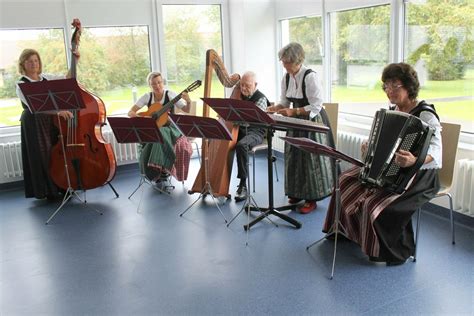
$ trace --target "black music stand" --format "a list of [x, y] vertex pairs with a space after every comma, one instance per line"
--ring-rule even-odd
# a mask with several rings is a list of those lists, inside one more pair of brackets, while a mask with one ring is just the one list
[[[61, 126], [59, 112], [63, 110], [76, 111], [85, 108], [85, 106], [80, 89], [75, 78], [70, 79], [66, 79], [24, 83], [20, 83], [19, 86], [27, 102], [27, 105], [31, 113], [35, 114], [39, 113], [52, 114], [57, 114], [59, 133], [59, 139], [62, 148], [62, 152], [65, 153], [64, 135]], [[60, 205], [44, 224], [48, 224], [57, 213], [74, 197], [86, 205], [86, 201], [82, 199], [74, 188], [72, 187], [70, 178], [69, 167], [65, 154], [63, 155], [64, 161], [65, 171], [68, 187], [65, 193], [62, 201]], [[93, 208], [92, 209], [102, 215], [103, 213]]]
[[250, 207], [250, 210], [262, 212], [259, 216], [244, 226], [244, 230], [248, 230], [254, 225], [270, 215], [274, 215], [291, 224], [297, 229], [301, 228], [301, 223], [287, 215], [279, 211], [294, 209], [293, 205], [274, 207], [273, 184], [272, 144], [272, 140], [274, 132], [275, 122], [270, 116], [251, 101], [217, 98], [202, 98], [202, 100], [221, 116], [224, 120], [229, 121], [240, 122], [262, 127], [267, 129], [267, 139], [268, 147], [267, 152], [268, 184], [268, 194], [269, 206], [265, 208], [254, 207]]
[[[118, 143], [163, 143], [163, 139], [155, 120], [149, 117], [136, 117], [132, 118], [124, 117], [107, 117]], [[146, 183], [162, 193], [169, 193], [168, 191], [162, 190], [151, 183], [147, 178], [143, 169], [140, 173], [140, 178], [139, 183], [135, 190], [129, 195], [128, 199], [130, 199], [144, 183]], [[144, 191], [142, 190], [139, 204], [137, 208], [137, 213], [140, 208]]]
[[284, 137], [279, 137], [286, 142], [306, 152], [327, 156], [335, 160], [334, 169], [334, 179], [335, 205], [336, 210], [335, 219], [327, 234], [322, 238], [314, 242], [306, 248], [307, 250], [317, 243], [334, 234], [334, 245], [332, 269], [330, 279], [333, 279], [337, 247], [338, 235], [342, 233], [339, 231], [339, 227], [343, 230], [342, 234], [347, 238], [347, 233], [344, 227], [340, 221], [341, 206], [339, 180], [340, 160], [345, 161], [356, 166], [363, 166], [362, 162], [330, 147], [318, 143], [310, 139], [306, 138]]
[[[170, 114], [169, 116], [173, 122], [181, 132], [184, 135], [188, 137], [201, 138], [203, 139], [203, 146], [209, 146], [208, 145], [208, 139], [228, 140], [232, 140], [232, 137], [230, 133], [223, 123], [215, 119], [207, 117], [202, 117], [187, 115], [182, 115]], [[199, 200], [204, 197], [209, 193], [219, 211], [223, 217], [226, 223], [228, 222], [221, 209], [214, 195], [212, 187], [209, 178], [209, 158], [206, 156], [204, 160], [205, 166], [204, 165], [205, 177], [205, 184], [198, 198], [179, 215], [182, 216]]]

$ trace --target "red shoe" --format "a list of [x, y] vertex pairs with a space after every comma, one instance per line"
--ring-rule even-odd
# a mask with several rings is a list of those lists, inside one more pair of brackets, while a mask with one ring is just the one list
[[289, 197], [288, 199], [288, 203], [293, 204], [295, 204], [303, 200], [299, 198]]
[[311, 212], [316, 209], [317, 205], [316, 201], [312, 200], [307, 200], [304, 204], [304, 205], [299, 208], [300, 213], [303, 214], [307, 214]]

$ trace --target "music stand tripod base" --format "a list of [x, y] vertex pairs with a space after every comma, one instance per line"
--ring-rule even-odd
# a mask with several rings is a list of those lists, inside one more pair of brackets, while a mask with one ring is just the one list
[[103, 215], [103, 213], [98, 210], [94, 208], [92, 208], [87, 204], [85, 200], [82, 200], [77, 191], [71, 188], [68, 188], [65, 193], [62, 201], [60, 205], [55, 211], [47, 220], [44, 225], [48, 225], [49, 223], [56, 215], [72, 198], [76, 198], [77, 199], [85, 206], [92, 209], [94, 211], [98, 213], [100, 214], [98, 215]]
[[[215, 119], [207, 117], [199, 117], [195, 116], [170, 114], [173, 124], [180, 130], [182, 134], [188, 137], [201, 138], [203, 139], [203, 145], [207, 153], [209, 150], [209, 139], [228, 140], [228, 141], [232, 140], [232, 136], [226, 127], [219, 121]], [[209, 194], [212, 198], [216, 206], [224, 219], [226, 224], [228, 222], [222, 211], [214, 194], [211, 184], [209, 174], [209, 158], [207, 156], [201, 164], [204, 164], [204, 173], [205, 183], [199, 196], [191, 205], [180, 214], [180, 218], [199, 200]]]
[[195, 203], [197, 203], [202, 197], [202, 199], [208, 194], [210, 195], [219, 211], [224, 219], [225, 223], [229, 223], [228, 222], [220, 207], [219, 206], [217, 198], [215, 197], [214, 196], [212, 189], [209, 182], [206, 182], [206, 184], [203, 189], [198, 198], [182, 212], [179, 216], [181, 217], [189, 210], [193, 207]]
[[[357, 166], [363, 166], [362, 162], [332, 148], [318, 143], [310, 139], [307, 138], [279, 137], [286, 142], [302, 150], [312, 153], [328, 156], [334, 160], [334, 173], [333, 171], [334, 181], [335, 207], [335, 218], [330, 230], [324, 237], [314, 242], [305, 249], [309, 250], [314, 245], [325, 239], [334, 233], [335, 236], [331, 274], [330, 279], [333, 279], [336, 259], [338, 235], [341, 234], [347, 238], [347, 232], [340, 220], [341, 208], [341, 201], [339, 181], [339, 173], [341, 160], [348, 162]], [[343, 231], [339, 232], [339, 227]]]

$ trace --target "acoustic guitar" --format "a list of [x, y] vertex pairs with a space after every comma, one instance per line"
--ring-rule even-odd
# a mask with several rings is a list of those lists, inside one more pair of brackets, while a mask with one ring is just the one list
[[137, 115], [143, 117], [151, 117], [156, 120], [156, 124], [159, 128], [167, 124], [169, 111], [174, 104], [179, 100], [180, 100], [183, 93], [186, 92], [188, 93], [198, 88], [202, 84], [201, 80], [196, 80], [184, 90], [171, 100], [164, 105], [158, 102], [154, 103], [149, 106], [147, 111], [138, 112]]

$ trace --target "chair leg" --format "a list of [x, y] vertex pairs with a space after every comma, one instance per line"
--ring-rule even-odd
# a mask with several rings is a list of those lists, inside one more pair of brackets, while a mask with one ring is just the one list
[[415, 237], [415, 252], [413, 256], [413, 262], [417, 262], [416, 261], [418, 246], [418, 242], [420, 226], [421, 214], [421, 208], [420, 208], [416, 211], [418, 212], [417, 217], [417, 221]]
[[272, 154], [272, 158], [274, 166], [276, 178], [277, 183], [279, 181], [278, 172], [277, 165], [277, 161], [276, 156], [273, 155], [273, 152]]
[[446, 193], [447, 197], [448, 196], [450, 204], [450, 223], [451, 227], [452, 241], [453, 246], [455, 243], [455, 231], [454, 224], [453, 207], [453, 203], [452, 196], [450, 193]]
[[201, 162], [200, 152], [199, 151], [199, 147], [197, 142], [194, 142], [195, 146], [196, 146], [196, 150], [198, 157], [199, 162]]
[[252, 161], [253, 177], [253, 187], [252, 189], [254, 193], [255, 191], [255, 152], [252, 152]]

